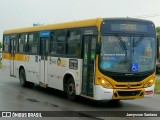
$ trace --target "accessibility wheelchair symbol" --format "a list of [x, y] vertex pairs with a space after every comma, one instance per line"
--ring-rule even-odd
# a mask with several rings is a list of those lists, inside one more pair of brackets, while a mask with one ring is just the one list
[[138, 72], [138, 63], [132, 63], [132, 69], [131, 67], [132, 72]]

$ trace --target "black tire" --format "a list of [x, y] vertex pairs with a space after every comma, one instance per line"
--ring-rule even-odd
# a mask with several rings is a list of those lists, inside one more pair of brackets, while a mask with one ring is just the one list
[[34, 83], [33, 83], [26, 81], [26, 78], [25, 71], [26, 70], [22, 69], [21, 68], [19, 77], [20, 81], [20, 85], [23, 87], [30, 87], [30, 88], [34, 86]]
[[117, 104], [121, 101], [118, 99], [113, 99], [115, 100], [110, 100], [109, 103], [113, 104]]
[[73, 101], [76, 100], [76, 96], [75, 83], [73, 78], [71, 78], [73, 77], [69, 78], [67, 85], [67, 89], [66, 90], [68, 99]]
[[156, 74], [160, 74], [160, 71], [158, 67], [156, 69]]

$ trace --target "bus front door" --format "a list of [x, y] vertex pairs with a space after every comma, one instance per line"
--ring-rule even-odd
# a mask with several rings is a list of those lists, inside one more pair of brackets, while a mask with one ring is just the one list
[[83, 70], [82, 85], [82, 94], [88, 96], [93, 97], [93, 90], [94, 78], [95, 66], [94, 68], [95, 63], [95, 59], [96, 53], [95, 55], [96, 49], [96, 43], [97, 37], [95, 36], [84, 36], [83, 43]]
[[48, 50], [49, 46], [48, 47], [49, 39], [48, 37], [41, 37], [40, 40], [40, 70], [39, 68], [40, 72], [39, 70], [40, 77], [39, 80], [41, 88], [42, 87], [46, 87], [47, 81], [47, 67], [48, 63], [47, 65], [48, 56], [47, 58], [48, 54]]

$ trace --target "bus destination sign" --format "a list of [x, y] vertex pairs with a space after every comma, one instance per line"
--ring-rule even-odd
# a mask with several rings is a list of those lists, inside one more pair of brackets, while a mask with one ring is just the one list
[[137, 25], [135, 24], [120, 24], [120, 29], [122, 30], [135, 31], [137, 30]]
[[123, 31], [128, 32], [126, 31], [131, 32], [147, 32], [147, 26], [146, 25], [138, 24], [129, 24], [125, 23], [127, 24], [111, 24], [111, 30], [114, 31], [121, 31], [121, 32]]

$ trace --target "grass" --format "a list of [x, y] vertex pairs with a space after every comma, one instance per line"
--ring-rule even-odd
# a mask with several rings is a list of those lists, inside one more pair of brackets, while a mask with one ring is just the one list
[[156, 94], [160, 94], [160, 80], [158, 80], [160, 79], [156, 80], [155, 88], [155, 92]]

